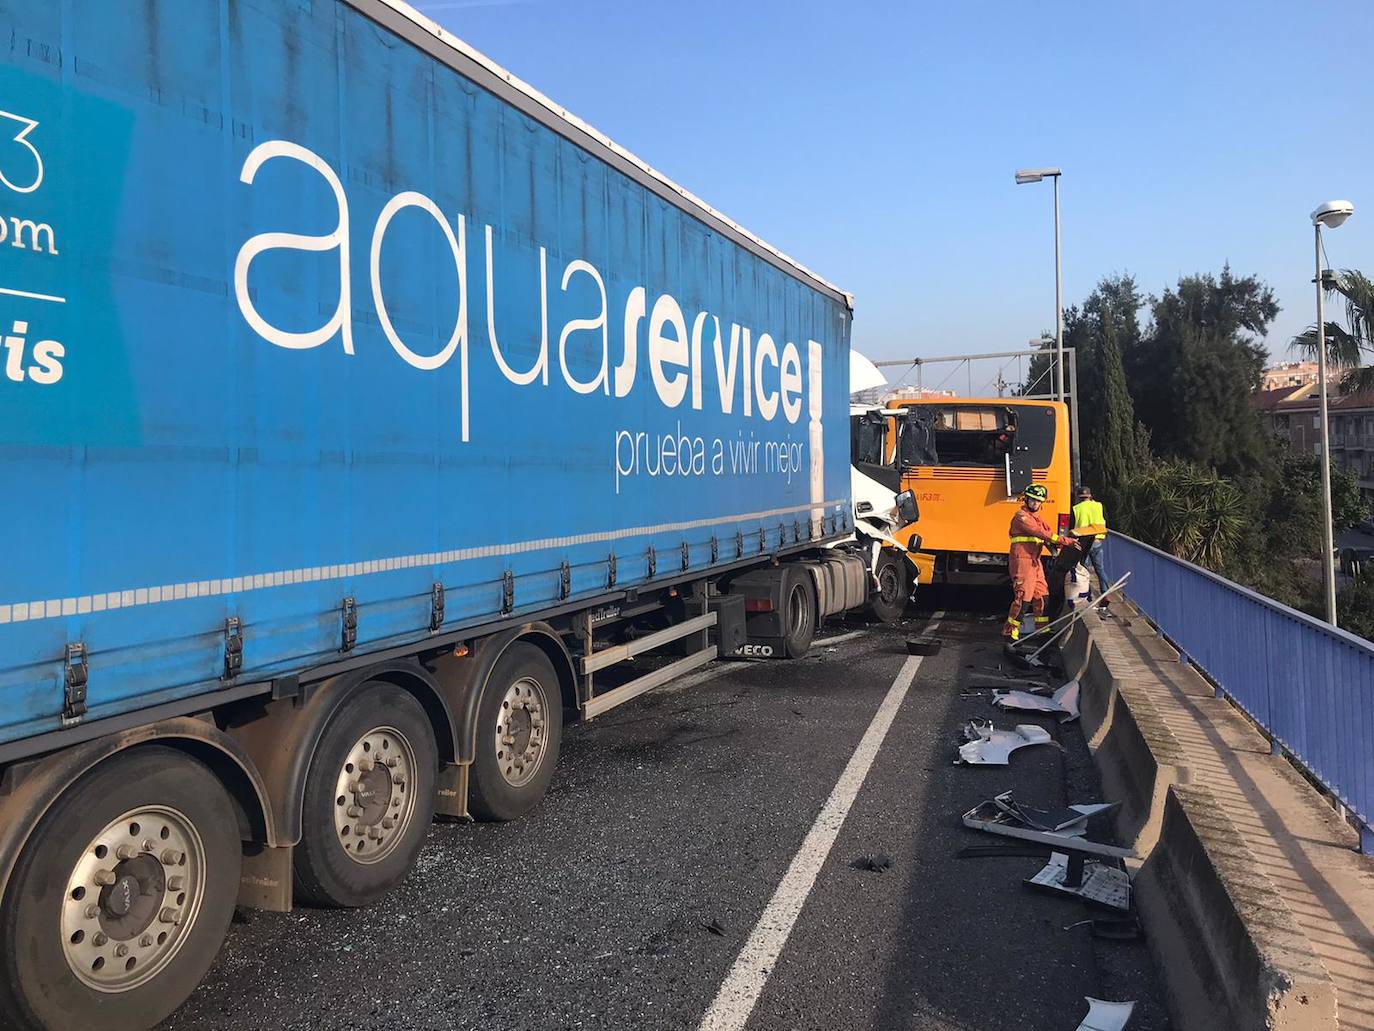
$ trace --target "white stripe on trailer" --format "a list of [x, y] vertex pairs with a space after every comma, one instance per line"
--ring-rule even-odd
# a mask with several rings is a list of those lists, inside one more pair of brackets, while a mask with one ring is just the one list
[[[399, 569], [449, 564], [481, 558], [500, 557], [599, 542], [610, 542], [636, 536], [683, 531], [736, 522], [746, 522], [814, 511], [816, 505], [809, 503], [764, 511], [557, 537], [537, 539], [503, 545], [488, 545], [340, 564], [310, 567], [107, 592], [66, 598], [37, 600], [0, 604], [0, 624], [30, 621], [202, 597], [242, 593], [302, 583], [353, 578]], [[844, 501], [827, 501], [822, 504], [842, 512]]]
[[55, 303], [66, 303], [66, 298], [54, 295], [44, 294], [9, 288], [0, 287], [0, 294]]
[[[743, 1031], [831, 849], [925, 656], [908, 656], [865, 733], [726, 978], [701, 1023], [698, 1031]], [[944, 613], [936, 612], [928, 629], [935, 629]]]

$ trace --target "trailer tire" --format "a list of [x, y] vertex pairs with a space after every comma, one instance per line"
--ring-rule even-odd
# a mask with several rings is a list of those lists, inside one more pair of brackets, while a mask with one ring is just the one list
[[228, 794], [207, 766], [175, 749], [148, 745], [115, 755], [85, 774], [50, 807], [22, 853], [9, 882], [0, 923], [0, 1026], [45, 1028], [106, 1027], [148, 1028], [165, 1019], [192, 993], [211, 966], [227, 932], [237, 896], [242, 852], [236, 816]]
[[374, 902], [408, 874], [428, 831], [435, 807], [438, 758], [434, 731], [422, 706], [410, 693], [390, 683], [371, 681], [354, 692], [328, 721], [312, 757], [303, 800], [302, 838], [294, 854], [294, 886], [297, 899], [321, 907], [357, 908]]
[[886, 549], [881, 549], [876, 562], [875, 575], [877, 586], [869, 605], [870, 610], [879, 623], [890, 624], [896, 622], [904, 616], [910, 591], [906, 562]]
[[469, 806], [476, 819], [507, 822], [526, 814], [540, 803], [551, 781], [561, 745], [562, 717], [562, 696], [558, 677], [548, 657], [537, 646], [518, 642], [510, 645], [497, 661], [483, 689], [477, 716], [476, 741]]
[[793, 567], [784, 583], [782, 620], [784, 629], [783, 648], [784, 658], [795, 659], [804, 657], [809, 650], [816, 631], [816, 597], [809, 577], [803, 570]]

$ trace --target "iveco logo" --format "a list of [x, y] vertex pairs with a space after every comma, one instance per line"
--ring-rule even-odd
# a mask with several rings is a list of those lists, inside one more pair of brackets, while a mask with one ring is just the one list
[[737, 649], [735, 654], [752, 657], [770, 657], [774, 655], [774, 650], [772, 646], [759, 644], [746, 644]]

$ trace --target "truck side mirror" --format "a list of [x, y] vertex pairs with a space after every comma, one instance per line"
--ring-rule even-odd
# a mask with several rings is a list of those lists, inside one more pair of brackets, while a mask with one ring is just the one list
[[896, 496], [896, 506], [900, 525], [905, 526], [918, 521], [919, 517], [919, 507], [914, 494], [911, 490], [905, 490]]

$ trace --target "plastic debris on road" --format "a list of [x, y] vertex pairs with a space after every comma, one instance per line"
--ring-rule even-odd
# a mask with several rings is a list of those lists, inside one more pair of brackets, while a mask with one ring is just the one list
[[1030, 806], [1016, 800], [1010, 790], [981, 803], [962, 815], [963, 824], [972, 829], [1071, 850], [1120, 859], [1134, 857], [1134, 850], [1086, 839], [1087, 823], [1090, 818], [1113, 808], [1115, 803], [1077, 804], [1060, 808], [1043, 808]]
[[1048, 731], [1040, 727], [1031, 725], [1017, 725], [1011, 730], [997, 730], [990, 721], [974, 719], [969, 721], [963, 729], [964, 743], [959, 746], [957, 763], [973, 765], [1008, 765], [1011, 752], [1028, 745], [1055, 744]]
[[942, 642], [940, 638], [927, 636], [908, 638], [906, 642], [906, 650], [908, 654], [925, 656], [937, 654], [941, 648]]
[[1046, 866], [1035, 875], [1024, 882], [1027, 886], [1072, 896], [1093, 904], [1122, 911], [1129, 911], [1131, 890], [1129, 876], [1125, 871], [1096, 860], [1077, 855], [1055, 852]]
[[1090, 1009], [1075, 1031], [1123, 1031], [1132, 1015], [1135, 1001], [1114, 1002], [1085, 997]]
[[1048, 695], [1053, 692], [1048, 683], [1033, 679], [986, 673], [973, 673], [969, 679], [969, 686], [973, 688], [991, 688], [999, 690], [1021, 690], [1036, 694]]
[[1048, 698], [1023, 690], [994, 690], [993, 695], [993, 704], [1005, 709], [1012, 709], [1024, 711], [1038, 711], [1060, 715], [1060, 722], [1068, 722], [1079, 718], [1079, 682], [1075, 679], [1067, 682], [1059, 688]]

